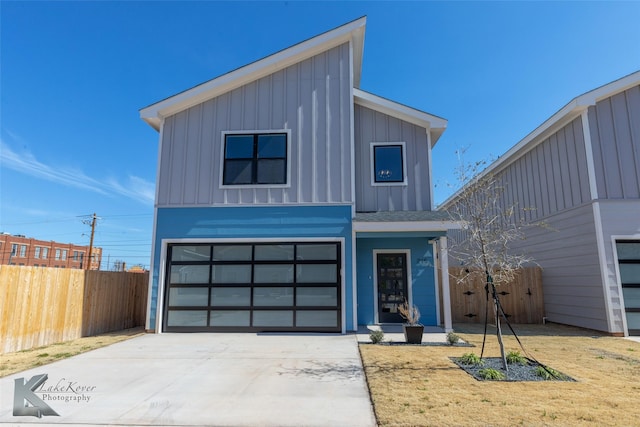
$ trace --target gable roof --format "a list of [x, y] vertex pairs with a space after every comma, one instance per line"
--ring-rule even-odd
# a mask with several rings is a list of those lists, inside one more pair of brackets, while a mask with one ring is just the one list
[[435, 145], [437, 141], [445, 130], [448, 122], [446, 119], [427, 113], [367, 92], [354, 88], [353, 92], [354, 96], [354, 103], [397, 118], [402, 120], [425, 128], [429, 131], [431, 138], [431, 148]]
[[[555, 132], [577, 117], [591, 106], [604, 99], [613, 96], [639, 84], [640, 84], [640, 70], [578, 96], [572, 100], [516, 144], [481, 172], [480, 176], [493, 172], [497, 172], [531, 150], [544, 141]], [[456, 199], [461, 190], [461, 188], [441, 204], [439, 209], [445, 207]]]
[[159, 130], [163, 118], [177, 113], [198, 104], [280, 70], [351, 40], [353, 52], [353, 83], [356, 88], [360, 85], [366, 16], [355, 20], [249, 64], [146, 107], [140, 110], [140, 117], [155, 129]]

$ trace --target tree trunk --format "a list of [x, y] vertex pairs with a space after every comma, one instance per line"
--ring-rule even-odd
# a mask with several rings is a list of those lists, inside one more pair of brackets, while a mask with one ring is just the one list
[[497, 337], [500, 348], [501, 356], [504, 370], [508, 373], [508, 368], [505, 353], [504, 344], [502, 339], [501, 322], [499, 310], [499, 306], [498, 297], [496, 293], [495, 294], [495, 288], [493, 289], [494, 301], [494, 308], [496, 323], [497, 333]]

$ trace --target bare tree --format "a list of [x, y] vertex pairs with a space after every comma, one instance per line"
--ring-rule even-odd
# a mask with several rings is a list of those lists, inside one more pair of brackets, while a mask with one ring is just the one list
[[[462, 275], [454, 277], [458, 283], [465, 282], [480, 275], [485, 282], [485, 291], [491, 296], [496, 322], [498, 340], [504, 369], [508, 370], [502, 337], [501, 318], [504, 314], [496, 287], [512, 283], [522, 266], [533, 261], [525, 255], [516, 253], [511, 250], [511, 244], [515, 241], [524, 239], [523, 228], [529, 225], [519, 219], [519, 209], [516, 203], [509, 204], [505, 195], [505, 188], [501, 177], [490, 172], [482, 172], [487, 163], [483, 161], [468, 165], [461, 163], [457, 171], [457, 177], [461, 187], [448, 211], [452, 218], [462, 224], [462, 228], [458, 234], [453, 236], [449, 252], [452, 258], [459, 260], [465, 268]], [[486, 327], [489, 302], [485, 314], [485, 330], [483, 344], [486, 339]]]

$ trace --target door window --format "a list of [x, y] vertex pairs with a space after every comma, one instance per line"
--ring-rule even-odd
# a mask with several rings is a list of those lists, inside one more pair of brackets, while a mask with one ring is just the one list
[[405, 253], [377, 253], [377, 260], [378, 316], [379, 323], [401, 323], [404, 321], [399, 312], [398, 308], [404, 301], [408, 299], [407, 274], [407, 258]]

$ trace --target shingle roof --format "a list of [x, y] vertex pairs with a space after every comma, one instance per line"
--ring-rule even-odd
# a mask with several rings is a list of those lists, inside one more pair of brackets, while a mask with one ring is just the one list
[[387, 211], [383, 212], [357, 212], [354, 219], [354, 222], [423, 222], [446, 221], [451, 221], [451, 218], [447, 212], [439, 211]]

